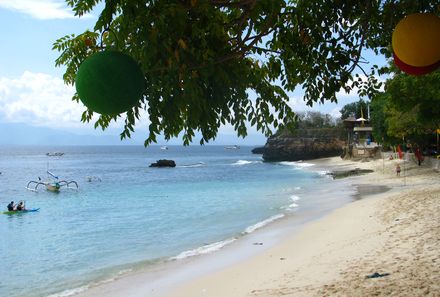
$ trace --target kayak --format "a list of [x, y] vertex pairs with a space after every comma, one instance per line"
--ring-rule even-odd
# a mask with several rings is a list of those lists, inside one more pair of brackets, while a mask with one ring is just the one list
[[30, 212], [35, 212], [39, 210], [41, 208], [36, 208], [34, 209], [28, 209], [20, 211], [6, 211], [1, 213], [4, 214], [11, 215], [14, 214], [18, 214]]

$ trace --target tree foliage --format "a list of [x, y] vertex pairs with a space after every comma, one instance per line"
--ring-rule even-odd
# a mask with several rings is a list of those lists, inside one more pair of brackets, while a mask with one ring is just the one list
[[436, 71], [432, 73], [422, 76], [412, 76], [402, 73], [397, 74], [386, 82], [385, 92], [372, 99], [372, 119], [375, 137], [391, 144], [405, 140], [409, 140], [418, 143], [422, 143], [426, 138], [431, 139], [433, 134], [440, 126], [440, 71]]
[[[438, 2], [433, 0], [383, 1], [326, 0], [322, 1], [296, 0], [107, 0], [92, 32], [65, 36], [54, 42], [54, 48], [61, 53], [55, 64], [67, 66], [64, 79], [67, 84], [74, 84], [76, 73], [81, 62], [95, 52], [108, 49], [123, 51], [138, 61], [144, 74], [146, 86], [139, 104], [123, 114], [116, 116], [100, 116], [94, 126], [105, 129], [111, 121], [121, 117], [125, 119], [125, 126], [120, 138], [129, 137], [137, 121], [146, 109], [149, 119], [149, 133], [145, 145], [156, 141], [156, 136], [162, 134], [168, 139], [181, 135], [185, 144], [191, 142], [197, 131], [201, 134], [201, 143], [214, 139], [221, 125], [231, 124], [240, 136], [246, 136], [246, 122], [250, 123], [267, 135], [280, 125], [290, 127], [296, 117], [288, 103], [289, 99], [286, 93], [300, 87], [304, 89], [305, 95], [304, 99], [310, 105], [316, 102], [337, 101], [336, 93], [342, 90], [349, 91], [357, 87], [361, 96], [372, 97], [380, 85], [374, 76], [378, 71], [377, 67], [362, 70], [368, 78], [364, 80], [351, 74], [357, 68], [361, 68], [363, 62], [362, 53], [365, 48], [388, 56], [392, 30], [397, 22], [408, 13], [425, 11], [436, 12]], [[78, 16], [89, 13], [100, 0], [66, 0]], [[89, 109], [83, 113], [82, 121], [90, 121], [93, 114]], [[251, 100], [250, 93], [255, 93], [255, 100]]]
[[309, 112], [305, 112], [297, 113], [298, 119], [296, 124], [296, 128], [302, 129], [313, 128], [330, 128], [338, 126], [340, 122], [332, 117], [332, 116], [328, 114], [324, 114], [320, 112], [312, 111], [307, 111]]
[[421, 76], [410, 76], [400, 72], [387, 82], [386, 87], [386, 91], [390, 96], [391, 103], [395, 108], [403, 113], [414, 114], [414, 120], [418, 122], [425, 130], [433, 131], [440, 127], [440, 71], [435, 71], [433, 73]]
[[297, 118], [294, 124], [294, 130], [292, 130], [282, 126], [276, 131], [275, 136], [282, 137], [290, 137], [294, 136], [298, 137], [315, 138], [341, 137], [342, 134], [345, 138], [345, 131], [343, 127], [342, 123], [340, 119], [336, 119], [329, 114], [325, 114], [320, 112], [314, 111], [308, 111], [306, 112], [297, 112], [296, 115]]
[[357, 119], [361, 117], [365, 118], [366, 119], [367, 118], [368, 106], [369, 102], [367, 102], [362, 99], [359, 100], [359, 101], [348, 104], [347, 104], [340, 110], [341, 116], [341, 120], [347, 119], [347, 118], [351, 116], [356, 118]]
[[389, 94], [384, 93], [380, 93], [371, 100], [371, 113], [370, 122], [373, 129], [373, 136], [376, 141], [377, 142], [385, 144], [393, 144], [395, 139], [390, 139], [390, 136], [387, 135], [388, 127], [387, 118], [388, 116], [386, 112], [389, 104]]

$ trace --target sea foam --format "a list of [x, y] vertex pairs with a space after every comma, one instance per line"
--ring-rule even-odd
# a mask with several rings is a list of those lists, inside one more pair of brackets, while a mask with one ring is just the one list
[[257, 164], [262, 162], [260, 161], [254, 161], [242, 160], [238, 160], [238, 161], [230, 165], [237, 166], [239, 166], [253, 164]]
[[197, 162], [199, 163], [191, 164], [177, 166], [179, 167], [186, 168], [190, 168], [201, 167], [207, 165], [203, 162]]
[[305, 162], [301, 161], [285, 161], [278, 163], [285, 166], [292, 166], [298, 168], [305, 168], [315, 166], [315, 164]]
[[71, 296], [76, 295], [85, 291], [89, 289], [89, 286], [84, 286], [76, 288], [72, 289], [69, 289], [58, 293], [52, 294], [46, 297], [67, 297]]
[[300, 206], [296, 203], [296, 202], [300, 200], [300, 197], [296, 195], [292, 195], [291, 194], [290, 199], [292, 202], [292, 203], [286, 206], [283, 206], [279, 209], [292, 210], [296, 208]]
[[291, 195], [290, 198], [292, 201], [296, 201], [300, 200], [300, 197], [296, 195]]
[[277, 214], [267, 219], [257, 223], [251, 226], [247, 227], [243, 233], [244, 234], [248, 234], [253, 232], [275, 221], [284, 217], [286, 215], [282, 214]]
[[230, 238], [223, 241], [216, 242], [199, 247], [191, 250], [185, 251], [174, 257], [171, 257], [170, 260], [178, 260], [200, 255], [205, 254], [211, 253], [219, 250], [225, 246], [228, 245], [237, 240], [236, 238]]

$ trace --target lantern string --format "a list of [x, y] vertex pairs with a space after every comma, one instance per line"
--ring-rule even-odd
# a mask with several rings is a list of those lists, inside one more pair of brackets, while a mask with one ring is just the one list
[[104, 38], [103, 38], [105, 33], [108, 32], [113, 34], [117, 50], [118, 48], [119, 50], [119, 41], [117, 36], [115, 32], [109, 27], [108, 27], [102, 31], [100, 38], [100, 46], [101, 48], [105, 48], [104, 45]]

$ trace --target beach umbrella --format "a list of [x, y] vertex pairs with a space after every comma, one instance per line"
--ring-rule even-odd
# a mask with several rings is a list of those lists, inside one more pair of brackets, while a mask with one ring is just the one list
[[392, 36], [392, 45], [393, 51], [400, 61], [407, 65], [417, 67], [425, 67], [433, 65], [440, 61], [440, 18], [434, 14], [430, 13], [416, 13], [405, 16], [406, 17], [399, 21], [394, 30]]
[[362, 115], [361, 117], [356, 119], [356, 122], [361, 122], [361, 126], [364, 126], [364, 122], [367, 121], [365, 118], [364, 119]]
[[98, 52], [93, 54], [83, 61], [78, 70], [75, 83], [77, 92], [80, 99], [89, 109], [95, 112], [106, 115], [116, 115], [127, 111], [136, 105], [142, 97], [144, 86], [144, 76], [137, 62], [127, 54], [120, 52], [111, 50]]

